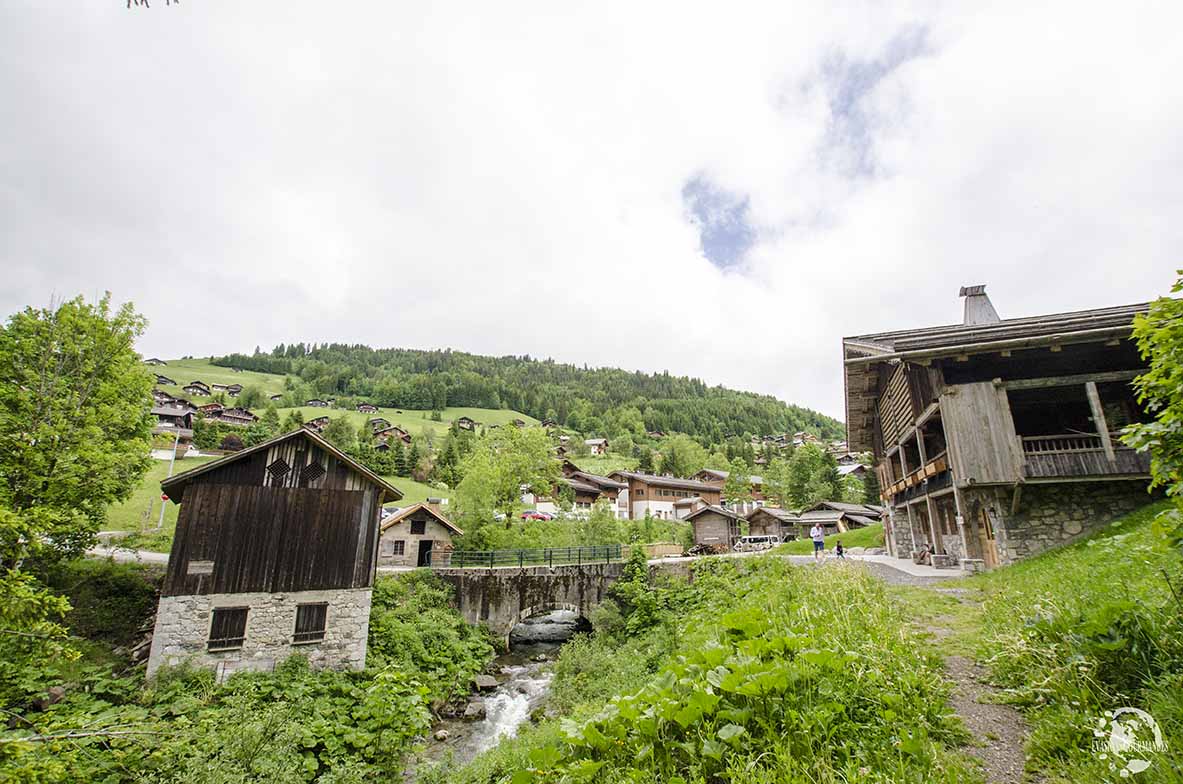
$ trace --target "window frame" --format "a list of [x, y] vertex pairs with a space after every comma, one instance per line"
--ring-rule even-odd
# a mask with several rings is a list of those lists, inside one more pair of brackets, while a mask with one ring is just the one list
[[397, 556], [401, 556], [405, 555], [406, 540], [400, 539], [396, 540], [393, 540], [393, 551], [392, 555]]
[[[304, 645], [322, 642], [325, 638], [327, 630], [327, 616], [328, 602], [297, 603], [294, 621], [292, 640], [292, 645]], [[320, 628], [301, 631], [301, 613], [307, 608], [315, 608], [321, 611]]]
[[[221, 606], [212, 608], [206, 646], [207, 652], [216, 652], [240, 650], [244, 647], [249, 617], [250, 606], [237, 605], [233, 606]], [[213, 636], [219, 616], [223, 613], [241, 613], [242, 620], [241, 625], [241, 636], [226, 636], [215, 638]]]

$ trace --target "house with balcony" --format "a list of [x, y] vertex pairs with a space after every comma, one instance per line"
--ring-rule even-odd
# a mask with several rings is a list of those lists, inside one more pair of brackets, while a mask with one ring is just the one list
[[890, 553], [906, 559], [928, 545], [938, 565], [962, 562], [970, 569], [1008, 564], [1083, 535], [1148, 502], [1149, 457], [1121, 444], [1119, 430], [1145, 418], [1130, 382], [1147, 367], [1131, 339], [1132, 320], [1149, 306], [1142, 304], [1001, 320], [983, 286], [963, 287], [964, 317], [961, 324], [847, 337], [843, 341], [848, 440], [851, 451], [872, 451], [887, 513], [884, 519]]

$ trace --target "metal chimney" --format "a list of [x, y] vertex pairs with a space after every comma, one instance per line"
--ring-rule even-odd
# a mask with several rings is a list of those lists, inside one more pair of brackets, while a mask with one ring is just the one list
[[994, 323], [999, 322], [1000, 318], [989, 297], [985, 292], [985, 284], [961, 287], [959, 296], [965, 297], [963, 324], [968, 325]]

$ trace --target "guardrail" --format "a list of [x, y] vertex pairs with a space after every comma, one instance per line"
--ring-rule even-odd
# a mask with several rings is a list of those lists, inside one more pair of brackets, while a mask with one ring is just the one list
[[441, 552], [438, 559], [435, 552], [430, 553], [430, 565], [434, 568], [479, 568], [572, 565], [619, 562], [623, 559], [624, 548], [619, 544], [573, 547], [505, 550]]

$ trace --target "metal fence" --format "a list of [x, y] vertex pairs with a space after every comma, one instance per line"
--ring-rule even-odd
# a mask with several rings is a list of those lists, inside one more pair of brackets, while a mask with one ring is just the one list
[[452, 551], [448, 553], [430, 553], [430, 565], [435, 568], [479, 568], [572, 565], [619, 562], [623, 559], [623, 547], [619, 544], [574, 547], [480, 551]]

